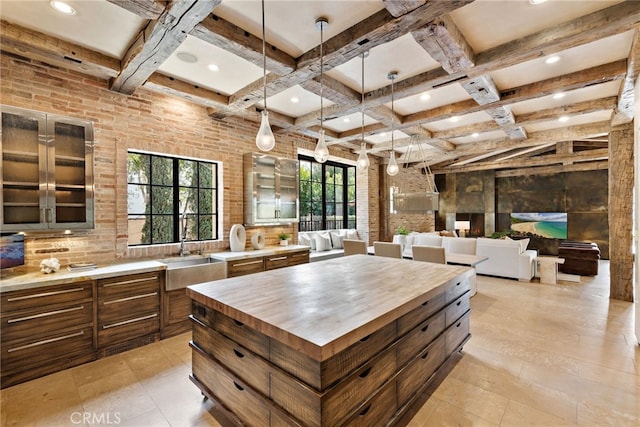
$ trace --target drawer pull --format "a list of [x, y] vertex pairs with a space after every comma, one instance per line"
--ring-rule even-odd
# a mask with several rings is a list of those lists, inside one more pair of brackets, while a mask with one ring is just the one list
[[31, 320], [44, 317], [52, 316], [64, 313], [68, 313], [73, 311], [82, 310], [85, 308], [82, 305], [81, 306], [64, 309], [47, 312], [19, 318], [11, 319], [7, 321], [8, 324], [17, 323], [23, 321]]
[[359, 416], [364, 416], [368, 413], [371, 408], [371, 403], [369, 403], [366, 408], [359, 413]]
[[244, 326], [244, 323], [243, 323], [239, 321], [234, 319], [233, 322], [238, 326]]
[[456, 328], [460, 327], [461, 326], [461, 322], [459, 322], [456, 326]]
[[244, 388], [237, 383], [238, 382], [233, 381], [234, 386], [240, 391], [244, 391]]
[[6, 300], [9, 302], [25, 300], [35, 298], [43, 297], [47, 296], [58, 295], [67, 293], [83, 291], [85, 289], [82, 287], [80, 288], [76, 288], [64, 290], [40, 293], [36, 294], [17, 297], [9, 298]]
[[288, 258], [285, 256], [280, 256], [282, 257], [269, 258], [269, 261], [273, 261], [284, 260]]
[[155, 292], [145, 294], [137, 295], [129, 297], [122, 298], [114, 300], [108, 301], [103, 302], [103, 305], [108, 305], [123, 302], [134, 300], [142, 298], [145, 298], [158, 295], [158, 292], [153, 291]]
[[367, 368], [367, 369], [360, 374], [359, 375], [360, 378], [363, 378], [367, 377], [370, 373], [372, 368], [370, 367]]
[[159, 315], [156, 313], [153, 314], [136, 318], [123, 321], [111, 324], [105, 325], [104, 324], [103, 329], [107, 329], [132, 323], [157, 317]]
[[361, 341], [359, 342], [366, 342], [371, 336], [372, 335], [368, 335], [363, 338], [359, 340]]
[[150, 281], [157, 280], [158, 276], [151, 276], [153, 277], [149, 277], [133, 279], [120, 282], [119, 282], [104, 284], [103, 287], [111, 287], [120, 286]]
[[420, 305], [425, 306], [429, 303], [429, 300], [426, 301]]
[[459, 286], [462, 282], [459, 282], [455, 284], [457, 285], [455, 286]]
[[232, 267], [236, 267], [241, 266], [250, 265], [262, 263], [262, 260], [257, 260], [259, 261], [251, 261], [240, 263], [233, 264]]
[[421, 328], [422, 333], [423, 332], [426, 332], [428, 330], [429, 326], [429, 325], [428, 323], [425, 327]]
[[10, 348], [7, 352], [9, 353], [26, 349], [58, 341], [83, 335], [85, 331], [80, 331], [75, 333], [66, 335], [59, 337], [43, 340], [29, 344], [18, 347]]
[[243, 358], [244, 356], [244, 354], [239, 351], [235, 349], [233, 349], [234, 354], [239, 358]]
[[460, 306], [462, 302], [463, 301], [458, 301], [456, 304], [456, 306]]
[[426, 359], [428, 357], [429, 353], [428, 349], [421, 357], [421, 359]]

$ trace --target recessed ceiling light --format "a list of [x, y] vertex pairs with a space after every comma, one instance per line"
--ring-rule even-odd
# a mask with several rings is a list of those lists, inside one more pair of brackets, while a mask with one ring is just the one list
[[562, 116], [558, 118], [558, 121], [561, 122], [566, 122], [570, 119], [569, 118], [568, 116]]
[[535, 5], [541, 4], [546, 2], [548, 0], [529, 0], [530, 4]]
[[471, 134], [471, 137], [476, 138], [480, 135], [479, 134], [478, 132], [475, 132]]
[[51, 0], [53, 1], [50, 1], [50, 6], [56, 10], [62, 13], [69, 15], [75, 15], [76, 13], [75, 9], [68, 4], [62, 1], [55, 0]]
[[423, 101], [428, 101], [430, 99], [430, 95], [427, 93], [422, 93], [424, 94], [420, 95], [420, 100]]
[[219, 70], [219, 67], [215, 64], [209, 64], [208, 67], [209, 70], [214, 71], [214, 72]]
[[557, 55], [552, 56], [548, 57], [545, 61], [546, 64], [553, 64], [559, 61], [560, 59], [561, 58]]
[[559, 92], [553, 95], [553, 99], [560, 99], [564, 97], [565, 97], [565, 93], [563, 92]]
[[297, 103], [299, 102], [299, 98], [297, 97], [293, 97], [289, 100], [293, 103]]
[[350, 118], [346, 117], [343, 119], [344, 124], [345, 123], [349, 123], [350, 122]]
[[380, 137], [386, 137], [387, 133], [386, 135], [386, 132], [382, 132], [381, 134], [380, 132]]
[[460, 120], [459, 116], [453, 116], [449, 118], [449, 121], [452, 122], [458, 122]]
[[176, 54], [176, 55], [178, 59], [186, 63], [196, 63], [198, 60], [197, 56], [188, 52], [180, 52]]

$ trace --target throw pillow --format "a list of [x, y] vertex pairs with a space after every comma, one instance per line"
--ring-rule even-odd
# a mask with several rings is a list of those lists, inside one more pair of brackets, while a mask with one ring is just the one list
[[331, 233], [330, 231], [331, 242], [333, 249], [342, 249], [343, 247], [343, 242], [344, 236], [343, 236], [338, 232], [332, 231]]
[[298, 239], [298, 244], [303, 246], [307, 246], [311, 247], [312, 245], [311, 239], [308, 235], [304, 234], [299, 234]]
[[530, 238], [527, 238], [519, 240], [519, 242], [521, 246], [521, 253], [525, 252], [530, 241]]
[[316, 233], [315, 237], [316, 249], [318, 251], [327, 251], [332, 249], [331, 240], [331, 239], [328, 233]]
[[346, 233], [346, 239], [351, 240], [361, 240], [356, 229], [348, 229]]

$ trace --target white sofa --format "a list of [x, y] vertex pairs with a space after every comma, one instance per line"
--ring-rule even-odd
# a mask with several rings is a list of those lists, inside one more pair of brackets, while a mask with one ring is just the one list
[[344, 256], [344, 248], [341, 242], [345, 239], [361, 240], [356, 229], [339, 229], [335, 230], [325, 230], [298, 232], [298, 245], [310, 246], [310, 262], [315, 262], [338, 257]]
[[529, 239], [516, 240], [504, 239], [477, 238], [476, 255], [483, 256], [487, 256], [488, 260], [478, 264], [476, 267], [478, 274], [497, 276], [517, 279], [521, 281], [529, 282], [535, 276], [536, 268], [536, 263], [535, 259], [538, 254], [536, 250], [526, 250]]

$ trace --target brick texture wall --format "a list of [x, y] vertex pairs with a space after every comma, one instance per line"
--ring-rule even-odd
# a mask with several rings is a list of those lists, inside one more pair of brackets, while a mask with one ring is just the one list
[[[95, 136], [95, 229], [66, 235], [55, 233], [31, 233], [25, 237], [25, 266], [16, 268], [15, 272], [37, 269], [42, 259], [55, 256], [63, 265], [79, 262], [94, 262], [102, 264], [177, 254], [179, 244], [160, 245], [145, 247], [127, 247], [127, 153], [129, 149], [222, 162], [222, 240], [197, 244], [187, 244], [187, 250], [211, 252], [229, 249], [228, 236], [231, 225], [243, 222], [243, 188], [242, 155], [246, 152], [256, 151], [255, 140], [258, 124], [237, 118], [230, 118], [220, 121], [208, 116], [205, 107], [182, 99], [157, 93], [141, 88], [130, 96], [110, 91], [105, 80], [3, 53], [0, 57], [0, 95], [2, 104], [59, 114], [93, 121]], [[361, 235], [374, 239], [378, 234], [378, 186], [377, 161], [373, 157], [368, 174], [358, 173], [358, 228]], [[295, 159], [299, 150], [314, 150], [315, 140], [298, 135], [276, 133], [277, 144], [272, 154]], [[257, 230], [265, 231], [267, 245], [277, 245], [277, 233], [285, 232], [296, 235], [297, 225], [282, 227], [247, 228], [248, 237]], [[348, 149], [335, 145], [330, 148], [331, 155], [354, 161], [357, 157]]]

